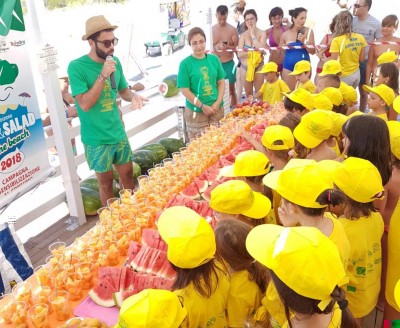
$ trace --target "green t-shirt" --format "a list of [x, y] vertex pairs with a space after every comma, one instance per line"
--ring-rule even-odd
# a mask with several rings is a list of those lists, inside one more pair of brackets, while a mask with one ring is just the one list
[[[118, 58], [114, 57], [116, 63], [116, 71], [114, 74], [117, 88], [112, 90], [110, 79], [107, 79], [104, 84], [102, 92], [98, 100], [92, 108], [88, 111], [83, 111], [76, 100], [75, 102], [81, 125], [81, 139], [83, 144], [90, 145], [115, 144], [124, 139], [126, 136], [125, 130], [121, 120], [119, 110], [116, 101], [118, 90], [123, 90], [129, 86], [124, 76], [121, 64]], [[99, 63], [92, 60], [87, 54], [74, 60], [69, 64], [68, 71], [72, 93], [73, 96], [86, 93], [93, 85], [96, 81], [103, 67], [103, 63]]]
[[[218, 91], [217, 82], [225, 78], [225, 72], [218, 57], [212, 54], [208, 54], [202, 59], [197, 59], [191, 55], [181, 61], [177, 79], [177, 84], [178, 88], [189, 88], [192, 93], [203, 103], [210, 106], [218, 99]], [[190, 109], [196, 112], [202, 112], [202, 110], [186, 100], [186, 106]]]

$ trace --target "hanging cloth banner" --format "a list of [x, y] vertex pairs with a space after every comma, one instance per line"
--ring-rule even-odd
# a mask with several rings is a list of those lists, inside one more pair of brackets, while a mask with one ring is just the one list
[[48, 159], [47, 150], [38, 102], [36, 94], [30, 61], [26, 44], [25, 27], [20, 0], [0, 1], [0, 209], [40, 182], [50, 174], [51, 168]]

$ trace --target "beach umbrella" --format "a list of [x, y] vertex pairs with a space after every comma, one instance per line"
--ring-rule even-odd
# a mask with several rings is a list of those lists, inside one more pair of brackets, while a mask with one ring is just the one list
[[31, 95], [25, 92], [22, 93], [18, 95], [21, 97], [23, 97], [23, 106], [24, 104], [25, 98], [30, 98], [31, 96]]

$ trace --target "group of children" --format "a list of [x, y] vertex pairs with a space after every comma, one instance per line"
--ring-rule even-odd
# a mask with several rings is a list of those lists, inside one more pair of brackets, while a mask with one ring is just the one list
[[[369, 106], [372, 113], [364, 114], [351, 109], [358, 97], [354, 90], [339, 81], [340, 65], [337, 61], [328, 61], [323, 68], [314, 95], [302, 87], [285, 94], [284, 104], [288, 114], [276, 125], [267, 127], [259, 143], [248, 133], [243, 134], [255, 148], [238, 154], [233, 165], [223, 168], [220, 174], [231, 179], [217, 186], [211, 193], [210, 201], [217, 223], [214, 231], [207, 221], [189, 208], [177, 206], [166, 209], [158, 219], [158, 229], [168, 248], [167, 256], [177, 274], [172, 291], [146, 290], [126, 300], [121, 309], [118, 327], [361, 327], [366, 316], [377, 307], [384, 308], [386, 319], [400, 319], [400, 251], [400, 122], [388, 120], [387, 113], [392, 109], [400, 114], [400, 99], [382, 72], [385, 64], [381, 64], [377, 80], [382, 81], [373, 87], [364, 87], [370, 95]], [[310, 82], [299, 77], [299, 85], [310, 88]], [[301, 64], [296, 66], [294, 74], [308, 68]]]

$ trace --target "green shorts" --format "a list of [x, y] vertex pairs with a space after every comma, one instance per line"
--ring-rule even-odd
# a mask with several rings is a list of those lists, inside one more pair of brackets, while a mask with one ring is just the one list
[[230, 84], [234, 84], [236, 81], [236, 66], [234, 60], [233, 60], [223, 63], [222, 64], [224, 70], [226, 74], [225, 79], [228, 79]]
[[96, 171], [94, 172], [103, 173], [112, 170], [112, 165], [114, 164], [121, 165], [133, 160], [132, 151], [127, 137], [116, 144], [107, 145], [84, 145], [85, 155], [90, 169]]

